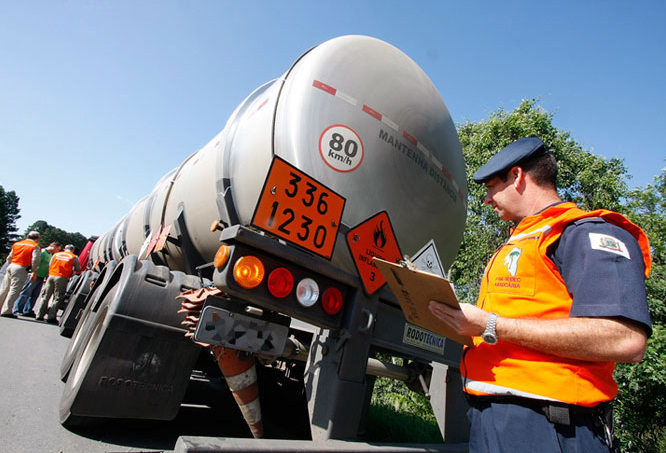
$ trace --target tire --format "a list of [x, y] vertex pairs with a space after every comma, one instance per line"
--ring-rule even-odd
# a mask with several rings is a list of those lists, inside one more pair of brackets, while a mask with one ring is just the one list
[[81, 316], [80, 312], [84, 309], [88, 296], [91, 292], [91, 284], [95, 282], [98, 277], [98, 273], [91, 271], [87, 271], [78, 276], [76, 283], [72, 291], [62, 315], [61, 315], [59, 324], [60, 328], [60, 335], [69, 338], [71, 338]]
[[89, 369], [91, 361], [95, 354], [100, 342], [104, 328], [104, 322], [108, 309], [108, 305], [93, 315], [93, 320], [88, 337], [87, 337], [81, 352], [76, 358], [75, 362], [72, 367], [73, 372], [67, 380], [66, 385], [61, 398], [60, 407], [60, 421], [63, 426], [68, 427], [72, 427], [85, 425], [89, 418], [82, 416], [72, 414], [71, 409], [82, 383], [83, 378]]
[[170, 272], [165, 266], [157, 266], [147, 261], [138, 261], [134, 255], [125, 258], [118, 264], [98, 297], [98, 309], [92, 304], [88, 317], [82, 324], [89, 327], [80, 329], [81, 339], [62, 394], [60, 405], [60, 421], [65, 426], [74, 426], [100, 417], [169, 420], [176, 416], [183, 398], [193, 366], [201, 349], [184, 336], [185, 332], [180, 325], [182, 318], [177, 312], [180, 304], [176, 297], [181, 291], [198, 287], [198, 278], [178, 272]]
[[91, 322], [94, 318], [94, 314], [99, 307], [101, 295], [103, 294], [116, 266], [116, 261], [110, 261], [102, 270], [86, 299], [85, 306], [73, 332], [70, 342], [61, 362], [61, 366], [60, 373], [62, 382], [66, 382], [73, 363], [81, 348], [88, 340], [90, 334]]

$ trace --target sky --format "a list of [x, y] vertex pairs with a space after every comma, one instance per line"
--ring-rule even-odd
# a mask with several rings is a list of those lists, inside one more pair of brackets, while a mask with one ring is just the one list
[[631, 176], [630, 187], [647, 186], [665, 168], [666, 149], [662, 135], [666, 129], [666, 1], [448, 1], [340, 0], [336, 1], [120, 0], [0, 0], [0, 185], [20, 196], [19, 233], [38, 220], [84, 236], [99, 235], [111, 228], [165, 174], [221, 131], [234, 108], [257, 87], [282, 75], [298, 57], [312, 47], [334, 37], [350, 34], [372, 35], [399, 48], [420, 65], [438, 89], [456, 123], [484, 121], [500, 108], [511, 111], [524, 99], [537, 99], [540, 106], [554, 115], [553, 124], [570, 135], [587, 150], [604, 158], [622, 158]]

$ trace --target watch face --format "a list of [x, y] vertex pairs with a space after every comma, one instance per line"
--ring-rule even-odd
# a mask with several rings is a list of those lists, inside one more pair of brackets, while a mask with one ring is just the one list
[[491, 333], [488, 333], [484, 332], [481, 337], [482, 337], [483, 341], [488, 344], [493, 345], [497, 343], [497, 337]]

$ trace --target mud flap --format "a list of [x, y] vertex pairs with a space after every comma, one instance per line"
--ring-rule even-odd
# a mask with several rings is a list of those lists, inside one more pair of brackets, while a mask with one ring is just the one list
[[198, 278], [169, 270], [146, 261], [138, 261], [135, 256], [129, 256], [119, 263], [101, 297], [101, 303], [91, 322], [90, 335], [77, 356], [71, 370], [61, 399], [60, 410], [61, 423], [68, 426], [72, 420], [80, 421], [81, 417], [101, 417], [170, 420], [176, 416], [183, 398], [193, 366], [201, 349], [183, 336], [185, 331], [179, 327], [182, 316], [177, 314], [180, 304], [175, 298], [181, 291], [198, 287]]

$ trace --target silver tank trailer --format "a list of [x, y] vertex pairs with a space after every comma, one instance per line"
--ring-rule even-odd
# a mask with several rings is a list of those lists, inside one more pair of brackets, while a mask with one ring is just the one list
[[[162, 178], [147, 197], [141, 199], [113, 229], [101, 237], [91, 255], [91, 262], [138, 253], [154, 232], [171, 224], [182, 209], [190, 238], [202, 258], [211, 261], [219, 245], [219, 232], [211, 232], [210, 225], [216, 219], [229, 224], [249, 225], [274, 154], [279, 156], [344, 197], [346, 201], [342, 222], [350, 228], [381, 211], [387, 211], [403, 254], [412, 254], [433, 238], [444, 266], [449, 267], [458, 251], [465, 223], [467, 192], [464, 161], [456, 130], [447, 108], [433, 83], [418, 65], [396, 47], [372, 37], [353, 35], [333, 39], [313, 48], [297, 60], [283, 76], [258, 88], [236, 108], [223, 130], [207, 144]], [[333, 264], [348, 272], [356, 272], [343, 235], [339, 234], [332, 259]], [[180, 247], [167, 242], [163, 259], [172, 270], [186, 270]], [[357, 145], [338, 150], [331, 148], [340, 137]]]

